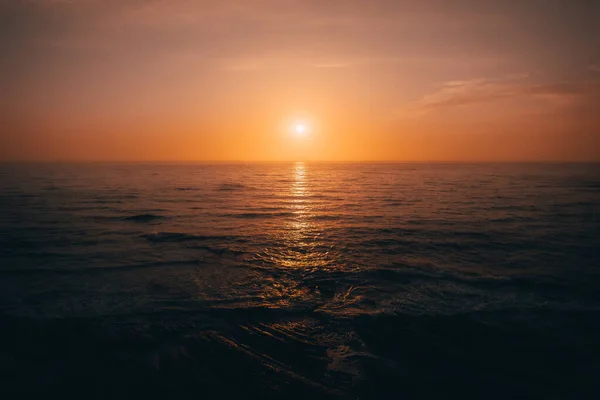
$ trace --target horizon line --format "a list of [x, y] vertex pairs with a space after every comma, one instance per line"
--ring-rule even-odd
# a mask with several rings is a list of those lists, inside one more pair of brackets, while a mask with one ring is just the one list
[[232, 159], [230, 160], [0, 160], [0, 164], [116, 164], [120, 163], [129, 164], [232, 164], [264, 163], [266, 164], [287, 163], [335, 163], [356, 164], [373, 163], [390, 164], [394, 163], [399, 164], [430, 164], [434, 163], [445, 164], [521, 164], [525, 163], [530, 164], [534, 163], [569, 164], [591, 164], [600, 163], [600, 159], [596, 160], [238, 160]]

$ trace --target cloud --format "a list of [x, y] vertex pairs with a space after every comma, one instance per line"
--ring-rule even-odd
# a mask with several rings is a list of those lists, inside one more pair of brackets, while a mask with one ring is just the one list
[[225, 62], [222, 68], [227, 71], [239, 72], [250, 71], [254, 71], [260, 69], [265, 66], [265, 62], [260, 60], [246, 59], [240, 60], [233, 60]]
[[449, 81], [442, 85], [440, 89], [424, 96], [401, 111], [400, 115], [406, 117], [418, 117], [440, 110], [486, 103], [494, 103], [505, 99], [524, 100], [534, 100], [550, 102], [555, 105], [570, 104], [577, 99], [589, 94], [589, 82], [580, 82], [566, 81], [543, 83], [532, 83], [526, 79], [527, 75], [520, 74], [496, 79], [481, 78], [463, 81], [459, 80]]
[[[486, 54], [489, 47], [484, 37], [496, 43], [497, 31], [510, 29], [497, 13], [499, 7], [494, 3], [489, 6], [470, 6], [472, 1], [456, 0], [451, 7], [445, 7], [442, 0], [428, 2], [387, 0], [368, 2], [361, 0], [307, 1], [287, 0], [212, 0], [15, 0], [6, 8], [12, 22], [8, 28], [0, 26], [0, 32], [9, 29], [13, 36], [20, 36], [22, 41], [49, 44], [55, 49], [64, 42], [67, 49], [84, 48], [87, 42], [99, 47], [102, 41], [105, 47], [122, 48], [143, 46], [156, 50], [180, 48], [192, 49], [208, 56], [220, 57], [268, 55], [286, 50], [305, 56], [326, 58], [333, 53], [346, 57], [425, 57], [434, 55], [438, 58], [459, 60], [455, 52], [469, 54], [469, 63], [473, 62], [472, 54]], [[442, 39], [439, 32], [445, 32]]]
[[351, 66], [355, 64], [356, 64], [356, 62], [350, 61], [332, 61], [328, 62], [319, 62], [312, 64], [313, 67], [318, 68], [323, 68], [327, 69], [334, 68], [343, 68]]

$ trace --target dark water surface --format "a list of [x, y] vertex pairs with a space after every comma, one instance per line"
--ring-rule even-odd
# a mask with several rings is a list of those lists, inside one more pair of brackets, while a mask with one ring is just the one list
[[593, 398], [599, 395], [600, 353], [600, 164], [342, 164], [284, 163], [280, 164], [120, 164], [4, 164], [0, 168], [0, 392], [15, 398], [59, 395], [63, 398], [330, 398]]

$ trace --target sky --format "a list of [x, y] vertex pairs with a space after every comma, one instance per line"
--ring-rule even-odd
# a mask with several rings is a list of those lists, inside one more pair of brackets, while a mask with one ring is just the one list
[[[396, 161], [600, 161], [600, 5], [595, 0], [303, 0], [0, 0], [0, 161]], [[302, 136], [294, 131], [299, 123], [307, 128]]]

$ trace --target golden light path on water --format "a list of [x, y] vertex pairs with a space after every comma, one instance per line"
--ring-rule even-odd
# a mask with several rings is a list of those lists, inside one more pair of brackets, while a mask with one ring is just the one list
[[291, 187], [290, 191], [291, 197], [291, 208], [294, 218], [290, 223], [291, 228], [299, 234], [298, 240], [302, 233], [308, 231], [311, 227], [310, 223], [307, 221], [307, 217], [311, 210], [310, 201], [308, 197], [309, 193], [308, 183], [306, 179], [306, 168], [304, 162], [297, 162], [294, 167], [294, 182]]
[[318, 228], [311, 220], [313, 213], [312, 195], [308, 173], [308, 169], [304, 162], [298, 162], [294, 164], [293, 173], [294, 180], [290, 188], [290, 207], [293, 217], [286, 223], [286, 240], [288, 243], [288, 248], [293, 250], [290, 256], [283, 265], [289, 267], [313, 268], [321, 265], [315, 265], [316, 260], [320, 259], [318, 251], [315, 248], [318, 244], [320, 233]]
[[308, 169], [304, 162], [298, 162], [292, 165], [291, 176], [291, 183], [287, 191], [281, 193], [282, 198], [291, 212], [276, 235], [276, 244], [269, 249], [265, 249], [264, 259], [273, 273], [264, 282], [261, 295], [263, 306], [270, 308], [287, 308], [312, 303], [319, 297], [318, 289], [305, 284], [303, 278], [314, 272], [323, 265], [322, 255], [317, 251], [319, 232], [316, 226], [310, 220], [312, 213], [312, 206], [310, 198], [311, 192], [308, 176]]

